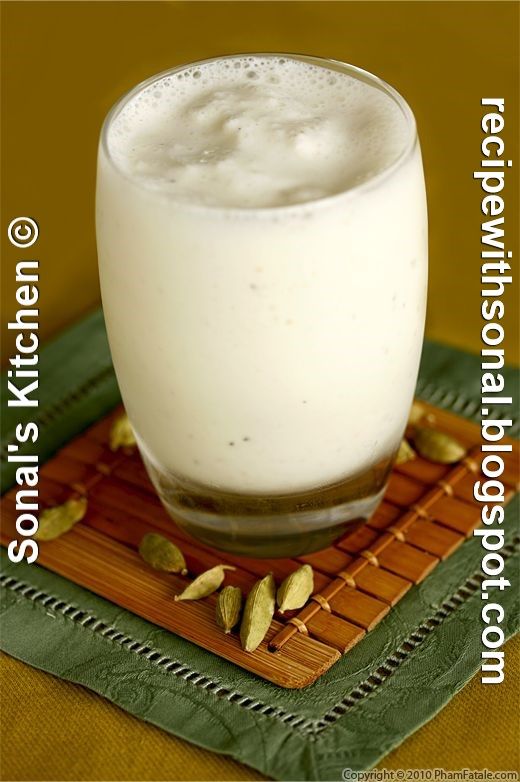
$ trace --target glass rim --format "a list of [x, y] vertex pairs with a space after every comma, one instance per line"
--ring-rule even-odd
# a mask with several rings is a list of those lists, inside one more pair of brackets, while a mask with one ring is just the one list
[[[187, 211], [239, 215], [268, 215], [300, 211], [311, 208], [320, 208], [333, 202], [353, 197], [370, 190], [399, 170], [411, 157], [417, 145], [418, 139], [416, 121], [412, 110], [402, 95], [386, 81], [369, 71], [341, 60], [300, 53], [282, 52], [237, 52], [188, 62], [166, 69], [143, 80], [127, 91], [112, 105], [103, 122], [100, 135], [100, 146], [104, 153], [106, 159], [118, 174], [135, 186], [163, 198], [179, 209]], [[173, 195], [146, 186], [143, 182], [129, 174], [115, 161], [109, 149], [108, 136], [113, 121], [130, 101], [137, 95], [158, 81], [184, 70], [201, 66], [217, 61], [244, 58], [248, 57], [293, 59], [348, 74], [382, 91], [396, 103], [406, 121], [408, 135], [400, 153], [393, 161], [363, 182], [335, 193], [297, 203], [268, 206], [247, 207], [199, 203], [181, 200]]]

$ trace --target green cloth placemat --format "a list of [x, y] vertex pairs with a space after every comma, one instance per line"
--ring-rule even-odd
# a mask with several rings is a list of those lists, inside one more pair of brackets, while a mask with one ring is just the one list
[[[339, 780], [345, 767], [365, 771], [439, 710], [480, 667], [481, 635], [479, 570], [482, 553], [479, 539], [471, 539], [421, 584], [413, 588], [370, 634], [312, 686], [300, 691], [286, 691], [262, 680], [208, 652], [129, 613], [37, 565], [11, 564], [2, 549], [0, 582], [2, 622], [1, 645], [6, 652], [34, 666], [93, 689], [135, 715], [206, 748], [229, 755], [279, 780]], [[40, 405], [37, 416], [26, 416], [40, 424], [38, 448], [42, 460], [119, 402], [101, 314], [98, 310], [43, 350], [40, 357]], [[478, 358], [429, 342], [425, 345], [417, 395], [473, 419], [479, 413], [480, 371]], [[505, 577], [515, 582], [520, 557], [513, 544], [518, 536], [518, 503], [513, 502], [506, 511]], [[2, 484], [4, 491], [13, 481], [13, 469], [5, 460], [7, 445], [20, 418], [20, 411], [3, 407]], [[502, 626], [507, 637], [518, 629], [520, 610], [518, 591], [513, 587], [499, 594], [506, 615]], [[515, 372], [508, 370], [506, 380], [510, 388], [515, 382]]]

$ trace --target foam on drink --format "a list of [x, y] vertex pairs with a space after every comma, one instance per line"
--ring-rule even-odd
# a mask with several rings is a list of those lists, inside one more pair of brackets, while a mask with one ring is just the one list
[[338, 193], [360, 184], [391, 164], [400, 154], [406, 134], [406, 119], [399, 107], [382, 92], [349, 75], [288, 58], [245, 57], [229, 60], [223, 59], [192, 67], [158, 80], [127, 103], [111, 128], [109, 144], [111, 154], [126, 173], [148, 187], [153, 187], [182, 201], [211, 205], [241, 207], [267, 207], [300, 203]]

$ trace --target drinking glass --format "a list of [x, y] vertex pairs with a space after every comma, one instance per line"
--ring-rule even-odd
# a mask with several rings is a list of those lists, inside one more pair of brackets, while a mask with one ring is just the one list
[[[255, 557], [294, 556], [326, 547], [346, 529], [368, 518], [380, 502], [405, 428], [415, 386], [423, 336], [427, 281], [427, 221], [422, 162], [413, 114], [401, 95], [377, 77], [350, 64], [301, 55], [265, 54], [250, 57], [287, 58], [353, 77], [395, 102], [405, 121], [398, 158], [363, 182], [342, 192], [301, 203], [257, 208], [186, 203], [127, 174], [110, 151], [115, 119], [129, 102], [164, 78], [176, 77], [195, 64], [177, 67], [149, 79], [121, 98], [105, 119], [99, 149], [97, 191], [97, 233], [103, 306], [113, 361], [122, 396], [147, 471], [163, 504], [178, 525], [209, 545]], [[224, 58], [231, 64], [239, 55]]]

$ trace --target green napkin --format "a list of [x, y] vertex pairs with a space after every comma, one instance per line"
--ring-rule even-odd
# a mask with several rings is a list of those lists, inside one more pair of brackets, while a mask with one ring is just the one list
[[[229, 755], [279, 780], [339, 780], [344, 769], [366, 770], [444, 706], [480, 667], [481, 634], [480, 563], [482, 552], [479, 539], [471, 539], [421, 584], [413, 588], [375, 629], [313, 685], [299, 692], [281, 689], [67, 581], [37, 565], [11, 564], [2, 549], [0, 574], [2, 625], [0, 645], [6, 652], [34, 666], [88, 687], [135, 715], [203, 747]], [[39, 451], [42, 460], [118, 403], [119, 395], [111, 364], [101, 312], [97, 311], [46, 347], [40, 355], [41, 389], [39, 415], [26, 417], [40, 424]], [[425, 343], [417, 393], [421, 398], [471, 418], [479, 414], [480, 370], [478, 358], [434, 343]], [[506, 511], [505, 577], [512, 581], [519, 565], [517, 503], [512, 503]], [[13, 468], [5, 462], [7, 447], [21, 411], [3, 408], [2, 485], [5, 491], [13, 481]], [[506, 617], [502, 626], [507, 637], [518, 629], [519, 601], [513, 587], [499, 594]], [[509, 370], [505, 381], [512, 387], [515, 373]]]

